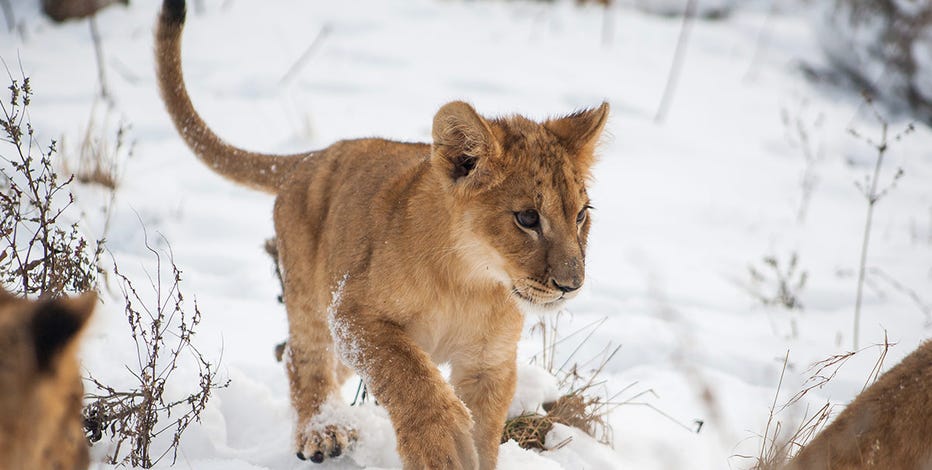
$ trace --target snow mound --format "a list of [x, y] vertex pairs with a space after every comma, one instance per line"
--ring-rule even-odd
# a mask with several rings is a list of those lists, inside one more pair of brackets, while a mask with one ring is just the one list
[[541, 404], [557, 400], [561, 395], [556, 378], [541, 367], [533, 365], [519, 364], [517, 372], [518, 376], [516, 391], [508, 412], [508, 417], [514, 417], [526, 413], [540, 412]]

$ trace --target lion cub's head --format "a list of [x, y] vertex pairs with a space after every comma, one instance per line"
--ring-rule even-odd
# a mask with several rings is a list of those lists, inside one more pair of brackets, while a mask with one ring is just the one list
[[88, 450], [81, 423], [82, 387], [76, 356], [76, 339], [86, 323], [96, 302], [96, 294], [86, 294], [77, 298], [35, 302], [18, 299], [0, 289], [0, 457], [0, 470], [31, 469], [75, 470], [87, 468], [89, 463]]
[[590, 202], [586, 189], [596, 145], [608, 116], [609, 106], [605, 103], [598, 107], [540, 123], [518, 116], [485, 120], [467, 103], [453, 102], [441, 108], [434, 118], [432, 151], [433, 167], [448, 181], [455, 205], [452, 216], [459, 222], [458, 245], [473, 267], [473, 275], [494, 280], [509, 288], [518, 299], [545, 309], [556, 308], [565, 300], [574, 296], [583, 283], [585, 275], [585, 252], [590, 221], [589, 214]]

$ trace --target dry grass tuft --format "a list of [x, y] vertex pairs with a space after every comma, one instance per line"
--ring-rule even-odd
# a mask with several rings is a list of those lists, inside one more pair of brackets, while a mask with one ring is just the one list
[[[600, 378], [602, 372], [621, 347], [606, 344], [600, 353], [582, 362], [573, 361], [577, 354], [606, 319], [599, 320], [588, 324], [564, 336], [560, 334], [559, 329], [563, 311], [555, 315], [541, 316], [540, 321], [530, 331], [540, 333], [542, 340], [542, 350], [530, 361], [540, 365], [556, 378], [559, 386], [565, 393], [556, 401], [543, 404], [544, 415], [533, 410], [507, 420], [503, 431], [502, 442], [514, 439], [522, 448], [531, 449], [552, 450], [562, 447], [566, 442], [549, 445], [545, 437], [555, 424], [562, 424], [580, 429], [604, 444], [612, 445], [612, 428], [603, 418], [616, 407], [633, 401], [613, 402], [627, 388], [610, 396], [605, 387], [605, 381]], [[556, 362], [558, 346], [565, 345], [575, 337], [578, 342], [560, 364]]]
[[[65, 154], [62, 163], [62, 173], [67, 174], [73, 174], [76, 181], [86, 185], [95, 185], [114, 191], [119, 185], [122, 174], [122, 163], [133, 155], [135, 143], [126, 141], [130, 128], [127, 124], [122, 122], [118, 124], [115, 133], [111, 138], [111, 128], [106, 125], [107, 119], [103, 119], [104, 125], [97, 120], [96, 104], [87, 123], [80, 145], [74, 154]], [[67, 149], [67, 145], [62, 146]]]
[[511, 418], [506, 421], [501, 440], [504, 443], [510, 440], [514, 440], [523, 448], [544, 450], [546, 434], [550, 431], [555, 421], [549, 416], [536, 413], [525, 413], [515, 417]]
[[501, 442], [514, 440], [524, 449], [555, 450], [569, 443], [562, 442], [550, 447], [546, 447], [546, 436], [555, 424], [561, 424], [579, 429], [591, 435], [595, 435], [598, 428], [606, 426], [602, 404], [602, 400], [598, 397], [590, 397], [580, 393], [572, 393], [560, 397], [557, 401], [544, 404], [545, 415], [537, 413], [525, 413], [521, 415], [507, 420], [505, 426]]

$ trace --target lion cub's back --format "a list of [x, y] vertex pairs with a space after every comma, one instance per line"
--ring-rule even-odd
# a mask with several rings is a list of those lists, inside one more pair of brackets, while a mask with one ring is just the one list
[[279, 236], [309, 238], [306, 242], [313, 247], [311, 255], [317, 264], [330, 264], [330, 270], [353, 270], [347, 266], [367, 256], [375, 237], [388, 236], [395, 224], [402, 223], [404, 207], [398, 206], [408, 193], [415, 190], [416, 183], [429, 168], [430, 145], [421, 143], [405, 143], [373, 138], [341, 141], [306, 158], [280, 193], [276, 206], [276, 229]]

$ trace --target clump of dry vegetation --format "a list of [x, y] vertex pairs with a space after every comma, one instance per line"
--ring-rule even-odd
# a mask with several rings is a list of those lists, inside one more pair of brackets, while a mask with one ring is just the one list
[[741, 283], [744, 290], [765, 307], [781, 309], [789, 313], [790, 337], [798, 337], [798, 329], [796, 312], [801, 312], [804, 308], [800, 298], [808, 280], [808, 272], [800, 268], [798, 255], [794, 250], [784, 262], [775, 256], [764, 256], [759, 265], [748, 265], [749, 282]]
[[752, 265], [748, 267], [750, 283], [746, 290], [764, 305], [780, 307], [790, 310], [802, 310], [803, 306], [800, 300], [800, 293], [805, 288], [808, 277], [807, 271], [799, 269], [799, 259], [797, 253], [793, 251], [790, 255], [788, 260], [782, 263], [774, 256], [767, 256], [762, 259], [762, 268]]
[[14, 294], [25, 297], [56, 298], [68, 292], [77, 293], [95, 289], [99, 272], [98, 262], [103, 249], [102, 240], [88, 241], [80, 232], [77, 219], [69, 218], [74, 197], [69, 188], [74, 178], [64, 179], [54, 171], [53, 159], [57, 153], [57, 143], [53, 141], [43, 149], [28, 118], [28, 108], [33, 94], [28, 76], [18, 80], [10, 78], [9, 99], [0, 103], [0, 125], [3, 129], [2, 140], [6, 144], [0, 153], [5, 164], [0, 169], [0, 207], [2, 211], [0, 222], [0, 238], [3, 242], [0, 251], [0, 280], [5, 288]]
[[[111, 130], [106, 117], [101, 121], [97, 119], [96, 105], [92, 111], [80, 143], [73, 152], [66, 153], [62, 161], [62, 170], [64, 174], [72, 174], [77, 182], [89, 185], [96, 185], [112, 191], [116, 190], [122, 176], [123, 162], [130, 158], [134, 152], [135, 142], [127, 141], [130, 127], [126, 122], [120, 122], [117, 126], [115, 132]], [[68, 145], [63, 145], [65, 150], [69, 149]], [[66, 143], [63, 137], [62, 142]]]
[[[181, 273], [169, 252], [167, 260], [172, 273], [164, 279], [161, 254], [146, 243], [146, 247], [156, 258], [156, 272], [150, 286], [153, 297], [148, 303], [142, 299], [133, 282], [115, 266], [114, 273], [119, 280], [124, 300], [124, 310], [136, 348], [138, 363], [134, 368], [128, 368], [135, 382], [130, 388], [119, 388], [107, 385], [90, 375], [87, 380], [96, 390], [85, 395], [84, 422], [87, 435], [92, 442], [97, 442], [106, 434], [110, 435], [114, 445], [106, 461], [112, 464], [129, 464], [135, 467], [151, 468], [170, 454], [174, 464], [182, 434], [193, 422], [198, 422], [212, 393], [219, 388], [225, 387], [230, 383], [218, 381], [217, 365], [210, 363], [191, 341], [202, 316], [195, 301], [193, 311], [186, 307], [181, 289]], [[186, 358], [197, 367], [199, 381], [193, 391], [178, 399], [170, 399], [165, 386]], [[155, 449], [155, 439], [164, 434], [171, 436], [171, 440], [159, 451]]]
[[514, 440], [524, 449], [554, 450], [566, 445], [569, 441], [565, 441], [550, 445], [546, 445], [546, 437], [555, 424], [560, 424], [577, 428], [592, 436], [597, 436], [600, 430], [609, 432], [602, 438], [602, 443], [608, 443], [604, 438], [610, 435], [610, 429], [604, 418], [608, 411], [604, 409], [603, 398], [596, 396], [587, 396], [581, 391], [573, 391], [552, 402], [542, 404], [545, 414], [535, 413], [524, 413], [516, 417], [511, 418], [506, 421], [501, 440], [502, 444], [510, 440]]

